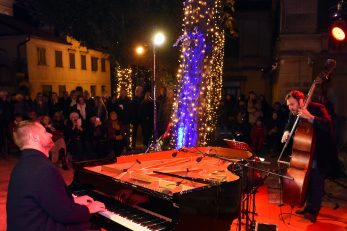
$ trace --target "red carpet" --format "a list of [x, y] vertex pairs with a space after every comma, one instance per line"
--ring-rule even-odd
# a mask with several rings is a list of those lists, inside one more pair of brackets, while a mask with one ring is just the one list
[[[327, 202], [326, 203], [327, 197], [324, 201], [323, 206], [318, 217], [316, 222], [312, 223], [308, 220], [304, 219], [303, 216], [297, 215], [295, 213], [296, 208], [294, 208], [291, 215], [291, 210], [290, 206], [286, 205], [280, 207], [276, 204], [269, 203], [268, 190], [266, 185], [260, 187], [256, 195], [256, 211], [257, 215], [255, 217], [256, 222], [264, 224], [272, 224], [277, 225], [277, 229], [281, 231], [294, 231], [298, 230], [317, 231], [347, 231], [347, 208], [345, 202], [340, 203], [340, 208], [333, 210], [334, 204]], [[235, 219], [231, 228], [232, 231], [238, 230], [238, 223]], [[263, 229], [257, 229], [260, 231], [271, 231], [275, 229], [265, 229], [268, 227], [263, 225]], [[246, 230], [245, 226], [246, 225], [242, 224], [241, 230]], [[243, 224], [245, 222], [245, 219], [241, 219]]]

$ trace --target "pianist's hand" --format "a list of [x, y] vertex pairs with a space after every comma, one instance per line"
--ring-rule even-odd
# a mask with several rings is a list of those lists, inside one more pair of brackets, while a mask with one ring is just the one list
[[92, 202], [94, 202], [94, 199], [86, 195], [84, 195], [82, 196], [74, 197], [74, 202], [81, 205], [87, 205]]
[[104, 203], [97, 201], [93, 201], [86, 205], [88, 207], [90, 214], [99, 212], [106, 211], [106, 209]]

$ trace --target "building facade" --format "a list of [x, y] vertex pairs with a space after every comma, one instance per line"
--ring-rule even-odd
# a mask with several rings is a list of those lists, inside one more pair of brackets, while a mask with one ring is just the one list
[[324, 64], [327, 59], [335, 59], [337, 64], [332, 77], [323, 87], [317, 87], [313, 100], [316, 101], [323, 92], [333, 104], [337, 115], [347, 117], [347, 107], [343, 106], [347, 98], [347, 92], [344, 88], [347, 84], [347, 66], [343, 64], [347, 63], [347, 44], [337, 47], [332, 42], [329, 36], [329, 28], [331, 23], [330, 15], [336, 8], [337, 1], [313, 0], [280, 0], [244, 0], [237, 2], [235, 17], [238, 38], [230, 39], [226, 43], [223, 83], [224, 92], [237, 96], [241, 94], [247, 95], [249, 91], [255, 91], [257, 95], [263, 94], [269, 103], [280, 102], [285, 103], [284, 97], [291, 89], [298, 89], [307, 93], [314, 80], [323, 69]]
[[0, 15], [0, 55], [0, 76], [1, 88], [12, 92], [21, 89], [27, 89], [28, 93], [34, 98], [38, 92], [47, 93], [56, 92], [61, 96], [65, 91], [69, 92], [79, 86], [90, 92], [92, 96], [110, 95], [111, 90], [109, 54], [105, 52], [88, 48], [72, 38], [68, 37], [64, 40], [43, 32], [30, 28], [15, 21], [11, 16]]
[[223, 81], [223, 87], [224, 93], [230, 94], [236, 96], [243, 94], [247, 96], [250, 91], [255, 91], [258, 95], [263, 94], [269, 102], [272, 100], [272, 85], [268, 76], [264, 74], [264, 70], [271, 66], [274, 62], [273, 51], [274, 43], [273, 39], [274, 35], [273, 25], [275, 18], [275, 11], [272, 7], [271, 1], [267, 0], [263, 0], [251, 1], [248, 0], [244, 1], [237, 1], [236, 6], [235, 18], [236, 24], [237, 38], [231, 38], [227, 36], [226, 42]]
[[275, 53], [278, 58], [278, 71], [274, 82], [273, 91], [273, 100], [278, 101], [282, 100], [288, 91], [294, 89], [298, 89], [307, 93], [314, 80], [321, 72], [327, 59], [336, 59], [336, 67], [330, 80], [323, 85], [316, 88], [315, 94], [313, 100], [317, 100], [320, 95], [325, 94], [334, 106], [336, 113], [341, 116], [347, 116], [347, 108], [344, 103], [347, 99], [347, 91], [344, 89], [347, 84], [347, 67], [345, 64], [347, 61], [347, 46], [335, 47], [329, 36], [329, 30], [331, 22], [329, 18], [330, 10], [336, 8], [334, 1], [312, 0], [300, 1], [302, 0], [283, 0], [280, 5], [281, 9], [281, 17], [280, 32], [276, 44], [276, 51]]
[[110, 72], [109, 55], [106, 53], [84, 47], [71, 44], [65, 44], [49, 41], [39, 38], [31, 38], [26, 46], [29, 83], [32, 95], [38, 92], [56, 92], [61, 95], [64, 91], [70, 91], [76, 88], [76, 86], [81, 86], [84, 90], [88, 90], [92, 96], [108, 94], [110, 93]]

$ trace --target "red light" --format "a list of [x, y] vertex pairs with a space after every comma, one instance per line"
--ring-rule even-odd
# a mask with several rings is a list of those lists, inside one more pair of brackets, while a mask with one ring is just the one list
[[347, 31], [346, 30], [346, 22], [342, 19], [340, 18], [337, 20], [332, 24], [330, 32], [333, 39], [339, 42], [341, 42], [345, 40]]
[[346, 36], [345, 32], [342, 27], [337, 26], [333, 26], [332, 30], [331, 28], [331, 33], [334, 39], [336, 39], [338, 41], [342, 41], [344, 40]]

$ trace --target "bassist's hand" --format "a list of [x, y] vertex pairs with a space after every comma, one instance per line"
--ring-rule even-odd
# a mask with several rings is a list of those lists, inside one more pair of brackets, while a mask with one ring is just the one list
[[283, 143], [285, 143], [287, 140], [289, 136], [290, 132], [289, 131], [285, 131], [283, 134], [281, 141]]
[[302, 118], [307, 119], [309, 121], [313, 121], [314, 117], [306, 108], [301, 108], [303, 109], [299, 109], [298, 115]]

